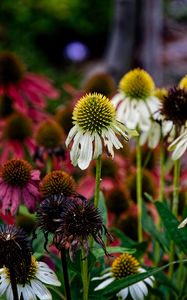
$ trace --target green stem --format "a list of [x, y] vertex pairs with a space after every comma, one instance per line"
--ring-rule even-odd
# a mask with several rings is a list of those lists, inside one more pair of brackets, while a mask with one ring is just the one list
[[52, 166], [52, 157], [48, 156], [47, 162], [46, 165], [46, 172], [47, 174], [52, 171], [53, 167]]
[[66, 298], [67, 300], [71, 300], [70, 285], [69, 287], [68, 271], [67, 263], [66, 254], [66, 250], [63, 248], [62, 247], [61, 254], [61, 259], [62, 267], [63, 271], [64, 283]]
[[97, 208], [99, 204], [99, 195], [100, 189], [101, 173], [101, 157], [100, 155], [96, 161], [96, 180], [95, 189], [94, 202], [94, 206]]
[[88, 260], [86, 256], [85, 257], [85, 252], [83, 248], [81, 251], [82, 261], [81, 259], [82, 265], [82, 275], [83, 291], [83, 300], [88, 300], [88, 292], [89, 288], [88, 271]]
[[139, 138], [137, 138], [136, 158], [137, 171], [136, 176], [136, 189], [137, 197], [138, 215], [138, 240], [139, 242], [143, 241], [143, 237], [142, 222], [142, 177], [141, 160], [141, 150]]
[[[165, 170], [164, 166], [165, 154], [163, 142], [163, 138], [162, 137], [160, 144], [160, 172], [159, 189], [159, 196], [158, 200], [162, 203], [164, 200], [164, 180]], [[155, 247], [155, 264], [157, 265], [159, 261], [160, 253], [160, 246], [158, 242], [156, 242]], [[159, 218], [157, 226], [158, 231], [160, 231], [161, 225], [161, 219]]]
[[[179, 160], [175, 160], [174, 165], [174, 171], [173, 188], [173, 194], [172, 209], [172, 213], [175, 215], [173, 216], [177, 216], [178, 212], [178, 208], [179, 194], [179, 188], [180, 170], [180, 160], [178, 159]], [[175, 254], [175, 245], [173, 241], [171, 241], [170, 246], [170, 250], [169, 261], [170, 263], [174, 260]], [[173, 268], [173, 264], [170, 264], [169, 268], [169, 277], [172, 278], [173, 278], [173, 273], [174, 269]]]
[[11, 267], [9, 267], [10, 275], [11, 289], [12, 287], [13, 296], [14, 300], [19, 300], [18, 296], [17, 285], [16, 281], [15, 272], [13, 268]]

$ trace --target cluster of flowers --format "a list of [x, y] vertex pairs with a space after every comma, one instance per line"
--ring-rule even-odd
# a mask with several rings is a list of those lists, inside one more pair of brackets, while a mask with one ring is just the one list
[[[76, 93], [81, 97], [77, 103], [58, 110], [55, 118], [47, 112], [47, 99], [57, 99], [59, 94], [50, 81], [43, 77], [27, 72], [24, 66], [15, 55], [9, 52], [0, 54], [0, 160], [0, 204], [2, 217], [9, 215], [13, 216], [13, 220], [18, 213], [20, 204], [24, 204], [32, 214], [36, 212], [37, 218], [37, 226], [45, 233], [47, 247], [47, 237], [49, 233], [53, 235], [53, 243], [59, 251], [68, 250], [70, 258], [73, 262], [75, 251], [82, 249], [87, 257], [90, 251], [90, 238], [96, 241], [103, 249], [105, 254], [108, 254], [102, 236], [103, 232], [112, 242], [112, 237], [105, 227], [98, 207], [89, 200], [93, 195], [93, 189], [87, 198], [83, 197], [90, 186], [86, 180], [86, 192], [80, 192], [81, 188], [76, 189], [74, 179], [67, 172], [81, 177], [76, 165], [82, 170], [87, 170], [94, 160], [98, 160], [105, 151], [110, 158], [114, 159], [114, 148], [123, 151], [123, 141], [129, 141], [130, 137], [135, 137], [142, 147], [146, 142], [149, 148], [154, 149], [162, 142], [167, 144], [172, 152], [172, 159], [177, 160], [186, 152], [187, 144], [187, 76], [182, 79], [177, 87], [169, 89], [156, 89], [153, 80], [149, 74], [141, 69], [135, 69], [124, 75], [119, 84], [119, 92], [114, 96], [114, 87], [112, 79], [104, 75], [97, 76], [84, 85], [84, 92]], [[1, 257], [0, 296], [6, 292], [7, 299], [12, 299], [16, 292], [13, 282], [17, 283], [18, 300], [21, 296], [25, 300], [36, 298], [50, 300], [52, 296], [41, 282], [58, 286], [61, 285], [53, 271], [43, 262], [37, 262], [31, 254], [31, 246], [23, 232], [13, 227], [2, 227], [0, 231]], [[135, 274], [146, 272], [132, 255], [125, 253], [113, 260], [112, 266], [109, 271], [101, 277], [96, 277], [92, 280], [105, 280], [96, 287], [95, 291], [102, 289], [116, 280]], [[116, 295], [121, 299], [126, 299], [129, 293], [134, 300], [143, 299], [148, 293], [147, 285], [153, 287], [154, 278], [150, 277], [127, 288], [121, 289]], [[121, 199], [126, 198], [124, 190], [120, 186], [119, 190], [113, 188], [114, 194], [109, 198], [114, 198], [114, 212], [119, 215], [123, 207]], [[125, 169], [124, 161], [119, 160], [118, 165]], [[17, 259], [10, 259], [10, 255], [17, 252]], [[110, 170], [107, 165], [104, 171], [109, 174]], [[102, 187], [106, 191], [105, 183], [103, 180]], [[65, 146], [70, 148], [70, 155]]]

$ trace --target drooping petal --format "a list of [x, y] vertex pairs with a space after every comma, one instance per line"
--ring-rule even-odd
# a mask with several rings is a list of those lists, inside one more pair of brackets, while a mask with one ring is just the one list
[[80, 152], [80, 154], [78, 160], [78, 165], [82, 170], [86, 169], [89, 165], [91, 161], [93, 152], [93, 146], [92, 144], [93, 138], [94, 137], [89, 134], [91, 133], [86, 133], [81, 137], [80, 142], [81, 147]]
[[102, 154], [102, 142], [100, 136], [96, 133], [94, 133], [94, 140], [95, 138], [94, 145], [94, 151], [93, 158], [96, 159]]
[[31, 286], [33, 290], [33, 291], [37, 296], [40, 300], [52, 300], [52, 296], [48, 289], [39, 281], [37, 280], [32, 280], [31, 282]]
[[37, 299], [35, 293], [32, 288], [32, 287], [27, 284], [24, 284], [26, 285], [20, 287], [21, 292], [23, 296], [23, 298], [24, 300], [29, 299], [35, 300]]
[[117, 107], [120, 102], [122, 101], [124, 97], [121, 93], [117, 93], [112, 99], [111, 101], [114, 106]]
[[66, 147], [68, 147], [73, 138], [76, 134], [78, 132], [77, 127], [76, 125], [72, 127], [69, 133], [65, 142]]
[[148, 290], [146, 284], [142, 281], [138, 282], [137, 283], [139, 287], [142, 291], [142, 292], [144, 295], [145, 296], [149, 295], [148, 294]]
[[0, 296], [2, 296], [5, 292], [10, 284], [10, 281], [6, 279], [4, 279], [0, 284]]
[[47, 284], [51, 284], [56, 286], [60, 286], [61, 284], [56, 275], [47, 265], [47, 264], [44, 265], [39, 262], [38, 263], [38, 267], [39, 265], [38, 271], [36, 273], [36, 277], [43, 282]]

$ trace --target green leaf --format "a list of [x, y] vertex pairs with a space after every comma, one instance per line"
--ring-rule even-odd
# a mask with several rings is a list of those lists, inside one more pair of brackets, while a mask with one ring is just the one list
[[143, 204], [142, 219], [142, 223], [144, 230], [148, 233], [154, 238], [158, 241], [158, 242], [162, 248], [164, 252], [167, 252], [168, 250], [168, 244], [163, 234], [157, 230], [152, 218], [150, 217], [152, 216], [148, 215], [146, 206], [147, 205]]
[[[123, 247], [106, 247], [106, 251], [110, 254], [115, 253], [133, 253], [137, 250]], [[97, 259], [100, 257], [104, 256], [105, 254], [102, 248], [97, 248], [99, 249], [93, 249], [92, 252], [93, 254], [96, 258]]]
[[187, 228], [185, 227], [181, 229], [178, 229], [179, 222], [176, 218], [171, 212], [170, 210], [165, 203], [163, 203], [156, 201], [158, 202], [155, 202], [156, 207], [161, 218], [167, 233], [171, 240], [173, 240], [180, 250], [187, 254]]
[[166, 268], [169, 267], [170, 264], [174, 264], [182, 262], [187, 262], [187, 259], [180, 261], [175, 261], [171, 263], [165, 265], [161, 267], [156, 267], [149, 270], [143, 273], [135, 274], [136, 275], [131, 275], [123, 279], [119, 279], [114, 281], [105, 288], [104, 289], [99, 291], [103, 295], [108, 295], [117, 293], [119, 291], [124, 288], [143, 280], [160, 272]]

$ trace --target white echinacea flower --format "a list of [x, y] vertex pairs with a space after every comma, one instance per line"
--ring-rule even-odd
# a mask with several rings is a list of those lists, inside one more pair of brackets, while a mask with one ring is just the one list
[[[31, 300], [29, 299], [36, 300], [38, 299], [43, 300], [52, 300], [52, 296], [48, 289], [46, 288], [44, 284], [47, 284], [56, 286], [60, 286], [61, 284], [54, 272], [54, 271], [49, 268], [47, 264], [43, 262], [39, 262], [33, 257], [32, 257], [30, 266], [27, 273], [24, 269], [23, 275], [20, 273], [16, 278], [18, 294], [19, 300], [22, 294], [23, 300]], [[14, 300], [10, 279], [10, 270], [6, 267], [0, 268], [0, 297], [6, 292], [6, 300]]]
[[113, 159], [114, 155], [113, 147], [117, 149], [124, 147], [117, 137], [116, 134], [122, 135], [127, 142], [128, 140], [128, 132], [132, 135], [137, 135], [137, 132], [135, 131], [128, 130], [125, 125], [120, 122], [116, 119], [116, 114], [115, 109], [110, 100], [106, 97], [101, 94], [93, 93], [89, 93], [82, 97], [77, 103], [74, 109], [73, 114], [73, 121], [74, 125], [70, 131], [66, 140], [66, 146], [68, 147], [72, 140], [73, 142], [70, 153], [70, 157], [72, 162], [74, 166], [78, 165], [82, 170], [86, 169], [89, 165], [92, 159], [96, 159], [102, 154], [103, 150], [103, 143], [107, 150], [108, 153]]
[[[98, 291], [105, 288], [106, 287], [111, 283], [116, 280], [135, 274], [146, 272], [146, 270], [140, 267], [140, 265], [137, 259], [130, 254], [124, 253], [118, 257], [113, 261], [112, 266], [109, 272], [105, 273], [104, 275], [100, 277], [95, 277], [91, 279], [94, 280], [100, 280], [104, 279], [104, 281], [98, 285], [95, 289], [95, 291]], [[148, 286], [153, 287], [154, 282], [154, 278], [155, 277], [151, 276], [150, 277], [122, 289], [116, 294], [117, 297], [123, 300], [127, 298], [129, 294], [130, 294], [133, 300], [143, 300], [146, 295], [147, 297], [148, 293]]]
[[149, 131], [151, 124], [151, 116], [158, 110], [159, 106], [159, 100], [153, 95], [154, 85], [153, 79], [151, 77], [147, 72], [141, 69], [137, 68], [126, 73], [122, 78], [119, 84], [119, 93], [114, 96], [111, 101], [116, 108], [117, 114], [117, 118], [122, 122], [126, 124], [129, 129], [134, 129], [138, 128], [140, 131]]

